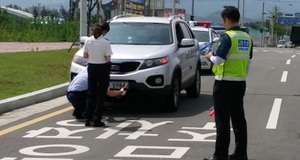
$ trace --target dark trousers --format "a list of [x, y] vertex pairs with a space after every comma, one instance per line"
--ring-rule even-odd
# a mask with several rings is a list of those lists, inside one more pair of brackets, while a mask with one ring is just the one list
[[74, 108], [73, 115], [76, 116], [82, 116], [85, 111], [86, 107], [87, 95], [87, 91], [69, 91], [71, 92], [67, 92], [67, 98], [71, 104], [72, 104]]
[[108, 64], [88, 64], [88, 87], [87, 102], [86, 113], [86, 117], [88, 120], [101, 121], [104, 107], [107, 90], [109, 85], [110, 73], [110, 64], [106, 63]]
[[247, 155], [247, 126], [245, 117], [244, 112], [243, 100], [245, 93], [246, 85], [246, 81], [218, 81], [216, 80], [214, 84], [213, 94], [215, 114], [215, 119], [217, 131], [216, 143], [215, 147], [215, 151], [214, 155], [218, 157], [228, 157], [228, 150], [230, 142], [230, 118], [231, 120], [233, 129], [235, 137], [235, 143], [236, 147], [234, 153], [238, 155]]

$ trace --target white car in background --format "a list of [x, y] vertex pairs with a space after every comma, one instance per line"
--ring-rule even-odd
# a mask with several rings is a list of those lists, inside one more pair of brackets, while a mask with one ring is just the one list
[[195, 36], [198, 41], [200, 53], [201, 63], [201, 69], [211, 71], [212, 67], [212, 63], [206, 58], [205, 59], [204, 55], [211, 51], [213, 51], [213, 53], [216, 49], [216, 43], [219, 39], [219, 34], [211, 28], [208, 28], [200, 26], [191, 26], [191, 28]]
[[277, 44], [277, 48], [287, 48], [287, 44], [285, 40], [279, 40]]

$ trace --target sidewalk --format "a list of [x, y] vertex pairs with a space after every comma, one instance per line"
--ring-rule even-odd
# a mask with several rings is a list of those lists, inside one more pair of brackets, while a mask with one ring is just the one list
[[[65, 49], [69, 49], [71, 47], [72, 43], [70, 42], [0, 42], [0, 54], [3, 53], [23, 52], [34, 51], [53, 50]], [[74, 49], [74, 46], [73, 47]]]

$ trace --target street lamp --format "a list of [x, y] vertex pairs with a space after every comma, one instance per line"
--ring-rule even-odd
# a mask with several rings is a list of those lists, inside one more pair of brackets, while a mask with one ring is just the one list
[[[245, 0], [243, 0], [243, 4], [242, 17], [241, 26], [244, 26], [244, 19], [245, 15], [244, 17], [245, 13]], [[238, 1], [239, 1], [240, 0], [238, 0]]]
[[192, 21], [194, 21], [194, 0], [192, 0], [192, 11], [190, 19]]
[[263, 33], [264, 35], [264, 28], [263, 30], [264, 26], [263, 23], [264, 25], [264, 13], [265, 15], [264, 9], [265, 5], [264, 7], [265, 3], [264, 1], [262, 4], [262, 12], [261, 27], [260, 31], [261, 33], [261, 38], [260, 39], [261, 43], [261, 47], [263, 47], [264, 43], [264, 38]]

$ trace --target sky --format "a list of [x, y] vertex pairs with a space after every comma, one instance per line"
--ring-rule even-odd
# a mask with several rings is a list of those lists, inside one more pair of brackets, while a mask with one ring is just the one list
[[[299, 7], [300, 9], [300, 0], [240, 0], [240, 7], [242, 13], [242, 2], [245, 1], [245, 17], [252, 19], [261, 19], [262, 15], [262, 5], [265, 1], [265, 7], [264, 12], [267, 13], [273, 9], [275, 5], [279, 6], [282, 12], [287, 13], [291, 13], [300, 12]], [[195, 6], [194, 7], [194, 15], [201, 17], [207, 17], [207, 15], [219, 10], [222, 10], [223, 6], [228, 5], [232, 5], [237, 6], [239, 0], [194, 0]], [[51, 9], [54, 8], [59, 8], [61, 5], [68, 9], [69, 5], [69, 0], [0, 0], [0, 5], [5, 6], [9, 4], [15, 4], [24, 8], [40, 4], [45, 6]], [[193, 0], [180, 0], [180, 4], [176, 4], [176, 8], [182, 8], [186, 9], [188, 15], [191, 14], [192, 2]], [[172, 9], [172, 0], [165, 0], [165, 6]], [[265, 15], [266, 17], [269, 15]]]

